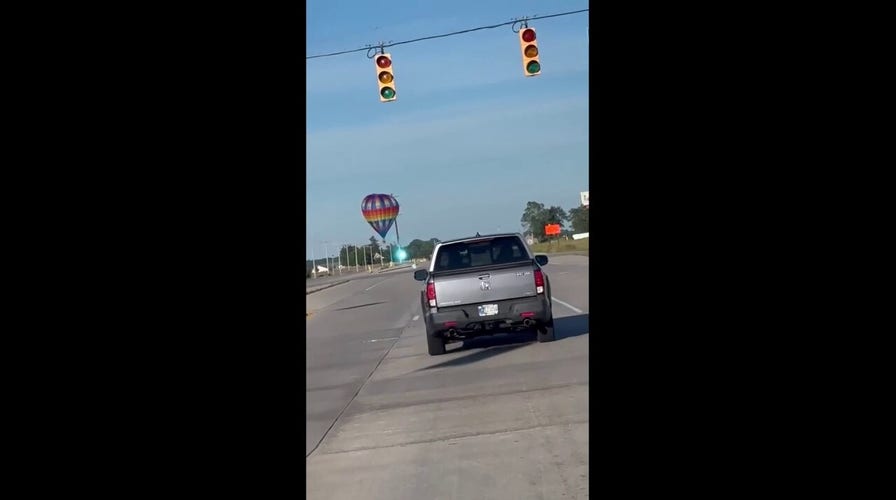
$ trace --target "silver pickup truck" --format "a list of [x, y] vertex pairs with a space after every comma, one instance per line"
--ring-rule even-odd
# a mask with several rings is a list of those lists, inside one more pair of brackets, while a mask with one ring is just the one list
[[413, 278], [426, 284], [420, 295], [429, 355], [445, 354], [447, 343], [483, 335], [489, 335], [523, 329], [536, 329], [538, 342], [554, 341], [550, 283], [542, 268], [548, 261], [547, 256], [532, 254], [520, 235], [511, 233], [479, 236], [442, 242], [436, 245], [428, 269], [416, 270]]

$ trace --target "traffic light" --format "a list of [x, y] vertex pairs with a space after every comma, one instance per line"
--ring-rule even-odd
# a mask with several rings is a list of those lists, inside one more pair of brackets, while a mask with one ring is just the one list
[[539, 53], [535, 30], [531, 28], [525, 27], [519, 31], [520, 45], [524, 71], [524, 75], [528, 77], [539, 75], [541, 71], [539, 59]]
[[380, 98], [380, 102], [388, 102], [393, 101], [397, 98], [395, 88], [391, 54], [384, 53], [378, 55], [375, 59]]

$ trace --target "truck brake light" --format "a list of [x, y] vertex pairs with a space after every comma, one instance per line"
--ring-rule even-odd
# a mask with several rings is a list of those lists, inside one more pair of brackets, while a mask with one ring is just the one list
[[435, 287], [433, 282], [428, 282], [426, 286], [426, 293], [428, 301], [430, 307], [436, 307], [436, 298]]
[[535, 269], [533, 275], [534, 273], [534, 277], [536, 288], [536, 293], [539, 294], [544, 293], [544, 279], [542, 271], [539, 269]]

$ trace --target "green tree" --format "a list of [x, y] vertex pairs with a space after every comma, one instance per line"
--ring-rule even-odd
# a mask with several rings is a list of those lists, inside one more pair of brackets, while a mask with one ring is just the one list
[[584, 206], [580, 206], [569, 210], [569, 219], [574, 232], [578, 233], [589, 232], [589, 208]]
[[426, 241], [418, 239], [415, 239], [402, 248], [407, 252], [407, 258], [411, 259], [430, 258], [434, 250], [435, 245], [440, 241], [436, 238], [432, 238]]
[[432, 256], [434, 249], [435, 245], [440, 241], [436, 238], [432, 238], [428, 241], [424, 242], [421, 246], [421, 253], [418, 258], [424, 258], [428, 259]]
[[543, 204], [529, 200], [525, 208], [520, 221], [524, 229], [525, 229], [532, 233], [535, 238], [540, 239], [544, 237], [543, 223], [541, 223], [543, 219], [545, 209]]
[[561, 207], [553, 206], [547, 208], [541, 203], [532, 201], [528, 202], [521, 218], [522, 225], [539, 241], [544, 240], [546, 236], [544, 228], [545, 224], [559, 224], [562, 229], [568, 219], [568, 215]]
[[372, 236], [369, 238], [370, 244], [368, 245], [364, 245], [363, 248], [364, 253], [364, 257], [362, 260], [359, 255], [359, 259], [366, 265], [376, 263], [372, 256], [377, 254], [379, 247], [378, 241], [376, 236]]
[[357, 247], [357, 263], [356, 260], [355, 253], [356, 246], [350, 244], [340, 249], [340, 256], [342, 260], [342, 264], [345, 266], [354, 267], [356, 264], [361, 265], [364, 261], [364, 257], [362, 257], [365, 247]]
[[425, 243], [423, 240], [415, 239], [408, 243], [405, 248], [408, 258], [420, 258], [422, 253], [422, 247]]
[[559, 224], [562, 229], [566, 222], [569, 218], [565, 210], [560, 207], [556, 206], [550, 206], [545, 212], [545, 224]]

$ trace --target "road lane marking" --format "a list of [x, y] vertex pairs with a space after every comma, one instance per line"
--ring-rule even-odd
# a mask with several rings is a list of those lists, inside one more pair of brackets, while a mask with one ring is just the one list
[[397, 341], [387, 348], [380, 359], [354, 394], [346, 405], [342, 409], [314, 446], [311, 451], [306, 453], [306, 459], [310, 456], [315, 453], [321, 443], [340, 419], [348, 407], [355, 399], [370, 379], [375, 371], [379, 368], [385, 358], [390, 354], [391, 350], [397, 343]]
[[367, 291], [368, 291], [377, 286], [380, 284], [382, 284], [385, 280], [382, 281], [377, 283], [371, 286], [364, 290]]
[[375, 342], [382, 341], [399, 339], [401, 337], [390, 337], [392, 338], [374, 339], [367, 340], [367, 342]]
[[412, 319], [412, 321], [414, 321], [418, 320], [420, 316], [419, 315], [415, 315]]
[[583, 313], [583, 311], [555, 297], [552, 297], [552, 301], [553, 301], [565, 306], [570, 309], [578, 313]]

